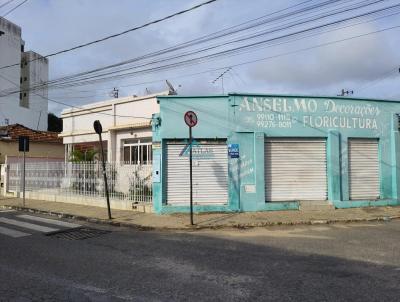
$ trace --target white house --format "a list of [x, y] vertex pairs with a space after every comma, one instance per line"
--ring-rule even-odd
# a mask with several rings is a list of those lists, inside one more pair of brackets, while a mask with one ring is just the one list
[[[48, 82], [48, 60], [40, 55], [32, 51], [24, 52], [24, 42], [21, 37], [21, 28], [0, 16], [0, 126], [15, 124], [21, 124], [29, 128], [36, 130], [47, 131], [48, 98], [48, 93], [47, 86], [44, 84], [40, 89], [34, 90], [28, 89], [36, 86]], [[6, 66], [10, 67], [2, 68]]]
[[173, 94], [175, 92], [165, 91], [164, 92], [143, 96], [131, 96], [104, 101], [64, 110], [61, 115], [63, 122], [63, 131], [59, 136], [63, 138], [63, 142], [66, 148], [66, 160], [68, 160], [72, 150], [78, 150], [85, 151], [91, 149], [99, 149], [98, 137], [93, 128], [93, 122], [98, 119], [101, 123], [103, 128], [103, 147], [107, 154], [107, 160], [110, 162], [117, 162], [131, 164], [149, 164], [152, 160], [152, 133], [151, 124], [152, 114], [159, 112], [159, 105], [157, 102], [157, 96]]

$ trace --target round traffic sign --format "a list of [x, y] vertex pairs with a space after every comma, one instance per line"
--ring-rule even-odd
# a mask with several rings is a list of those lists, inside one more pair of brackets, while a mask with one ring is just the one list
[[197, 125], [197, 115], [192, 111], [187, 111], [184, 116], [185, 123], [190, 127], [193, 127]]

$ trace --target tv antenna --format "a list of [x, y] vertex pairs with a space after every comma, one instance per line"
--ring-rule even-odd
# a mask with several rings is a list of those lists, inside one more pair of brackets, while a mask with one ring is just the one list
[[109, 95], [114, 98], [118, 98], [119, 96], [119, 89], [115, 88], [110, 92], [110, 93]]
[[212, 82], [212, 84], [215, 84], [220, 78], [221, 80], [222, 95], [223, 93], [224, 95], [224, 78], [225, 74], [231, 70], [231, 67], [228, 68], [223, 72], [215, 79]]
[[352, 90], [348, 90], [342, 89], [340, 94], [336, 95], [339, 96], [343, 96], [341, 97], [345, 96], [352, 95], [354, 94], [354, 91]]

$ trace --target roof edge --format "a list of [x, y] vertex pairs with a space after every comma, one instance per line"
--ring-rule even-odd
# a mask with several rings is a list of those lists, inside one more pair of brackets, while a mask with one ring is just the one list
[[286, 94], [272, 94], [250, 93], [245, 93], [234, 92], [227, 94], [230, 96], [250, 96], [271, 97], [289, 97], [306, 98], [310, 98], [331, 99], [346, 100], [367, 101], [388, 102], [400, 102], [400, 98], [399, 100], [392, 99], [394, 100], [384, 99], [365, 98], [357, 97], [352, 97], [330, 96], [326, 96], [320, 95], [322, 96], [312, 95], [308, 95]]
[[76, 108], [71, 108], [65, 109], [61, 112], [61, 116], [63, 115], [80, 112], [83, 111], [88, 111], [99, 108], [104, 107], [110, 106], [116, 104], [124, 103], [134, 101], [138, 101], [147, 99], [156, 98], [161, 95], [169, 95], [170, 91], [169, 90], [165, 90], [160, 92], [148, 95], [142, 96], [136, 96], [132, 95], [130, 96], [112, 99], [97, 102], [85, 104], [80, 106]]

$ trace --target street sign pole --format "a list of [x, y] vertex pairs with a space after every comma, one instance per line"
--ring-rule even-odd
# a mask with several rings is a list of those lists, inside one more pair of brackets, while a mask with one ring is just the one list
[[106, 198], [107, 202], [108, 216], [109, 219], [112, 219], [110, 205], [109, 196], [108, 183], [106, 173], [106, 168], [104, 156], [104, 151], [103, 146], [101, 133], [100, 132], [99, 137], [101, 149], [102, 161], [103, 173], [105, 188]]
[[112, 219], [110, 206], [109, 195], [108, 185], [106, 172], [106, 168], [104, 156], [104, 151], [103, 146], [101, 132], [102, 134], [102, 127], [100, 121], [96, 120], [94, 123], [94, 126], [95, 132], [99, 135], [100, 149], [101, 147], [102, 164], [104, 181], [106, 197], [108, 213], [108, 218], [111, 219]]
[[26, 141], [24, 138], [23, 145], [24, 149], [23, 154], [23, 207], [25, 207], [25, 183], [26, 175], [25, 177], [26, 167]]
[[189, 156], [190, 174], [190, 221], [191, 225], [194, 225], [193, 216], [193, 189], [192, 170], [193, 170], [192, 163], [192, 127], [189, 127]]
[[192, 111], [187, 111], [184, 116], [184, 120], [187, 125], [189, 128], [189, 165], [190, 169], [189, 173], [190, 183], [190, 224], [194, 226], [193, 215], [193, 176], [192, 153], [192, 144], [193, 140], [192, 135], [192, 127], [196, 126], [197, 124], [197, 115]]
[[18, 148], [19, 152], [23, 152], [23, 158], [22, 177], [22, 181], [21, 179], [22, 185], [23, 203], [23, 207], [25, 207], [26, 202], [25, 198], [26, 192], [25, 186], [26, 188], [26, 152], [29, 152], [29, 137], [27, 136], [19, 136], [18, 138], [19, 144]]

